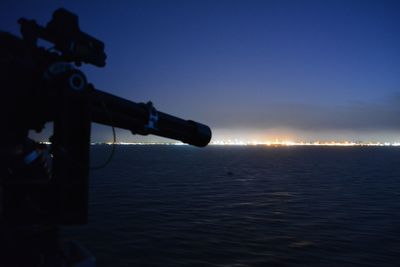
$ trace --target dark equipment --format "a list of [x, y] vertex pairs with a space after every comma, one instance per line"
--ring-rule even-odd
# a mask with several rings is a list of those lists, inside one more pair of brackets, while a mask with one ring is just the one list
[[[90, 132], [92, 122], [130, 130], [134, 134], [146, 135], [151, 134], [170, 138], [200, 147], [206, 146], [211, 138], [211, 131], [208, 126], [189, 120], [184, 120], [156, 110], [151, 102], [145, 103], [136, 103], [96, 89], [92, 84], [88, 83], [84, 73], [76, 67], [84, 63], [104, 68], [106, 57], [103, 43], [80, 30], [77, 16], [64, 9], [59, 9], [54, 12], [52, 20], [43, 28], [33, 20], [19, 19], [22, 38], [0, 31], [0, 114], [2, 128], [0, 132], [0, 139], [3, 143], [0, 147], [0, 266], [50, 266], [55, 266], [59, 225], [77, 225], [87, 223], [88, 203]], [[32, 129], [41, 132], [46, 122], [54, 122], [49, 155], [47, 148], [29, 139], [28, 132]], [[54, 45], [52, 50], [37, 46], [38, 39], [42, 39]], [[10, 259], [17, 250], [22, 256], [15, 265]], [[66, 266], [74, 266], [71, 262]]]

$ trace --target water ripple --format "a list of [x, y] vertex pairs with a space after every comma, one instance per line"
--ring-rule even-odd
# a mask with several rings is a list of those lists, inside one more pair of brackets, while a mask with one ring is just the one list
[[[92, 174], [91, 181], [89, 226], [65, 228], [64, 235], [68, 238], [78, 239], [96, 255], [99, 266], [217, 266], [221, 267], [274, 266], [397, 266], [400, 261], [400, 150], [395, 148], [295, 148], [291, 149], [261, 148], [212, 147], [201, 150], [185, 146], [179, 147], [151, 147], [118, 147], [115, 160], [106, 168]], [[104, 156], [108, 147], [94, 146], [92, 152], [93, 158]]]

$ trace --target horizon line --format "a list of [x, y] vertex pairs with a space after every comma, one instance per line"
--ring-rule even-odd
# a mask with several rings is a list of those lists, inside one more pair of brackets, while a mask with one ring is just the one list
[[[212, 141], [207, 145], [214, 146], [258, 146], [277, 147], [300, 146], [338, 146], [352, 146], [363, 147], [370, 146], [379, 147], [386, 146], [395, 147], [400, 146], [400, 142], [362, 142], [344, 141], [340, 142], [336, 141], [326, 141], [298, 142], [286, 141], [264, 142], [258, 142], [254, 141], [250, 142], [236, 141]], [[179, 145], [190, 145], [185, 143], [179, 142], [114, 142], [91, 142], [91, 145]], [[52, 144], [49, 142], [39, 142], [45, 144]]]
[[[280, 146], [400, 146], [400, 142], [396, 142], [364, 141], [316, 141], [278, 141], [280, 140], [272, 141], [241, 141], [236, 139], [234, 140], [226, 140], [228, 141], [220, 140], [212, 141], [207, 145], [218, 146], [275, 146], [273, 147]], [[91, 142], [90, 145], [191, 145], [178, 141], [173, 141], [169, 142], [106, 142]], [[45, 141], [41, 141], [38, 143], [50, 145], [52, 142]]]

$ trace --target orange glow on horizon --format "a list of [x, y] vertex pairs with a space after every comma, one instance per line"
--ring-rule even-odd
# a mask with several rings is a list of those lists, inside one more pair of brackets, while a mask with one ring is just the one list
[[212, 145], [226, 145], [259, 146], [400, 146], [400, 142], [396, 142], [392, 143], [388, 142], [364, 142], [342, 141], [314, 141], [310, 142], [304, 141], [294, 142], [296, 141], [281, 141], [277, 140], [273, 141], [254, 141], [246, 142], [235, 139], [233, 140], [226, 140], [222, 141], [216, 140], [209, 143]]

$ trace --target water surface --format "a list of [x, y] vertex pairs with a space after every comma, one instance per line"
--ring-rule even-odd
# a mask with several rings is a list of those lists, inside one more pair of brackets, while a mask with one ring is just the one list
[[[336, 266], [398, 266], [400, 259], [400, 148], [373, 147], [217, 147], [213, 146], [203, 149], [186, 146], [118, 146], [114, 160], [104, 169], [92, 172], [91, 177], [89, 226], [65, 228], [65, 237], [77, 239], [94, 253], [100, 266]], [[106, 159], [110, 146], [92, 146], [93, 163]]]

